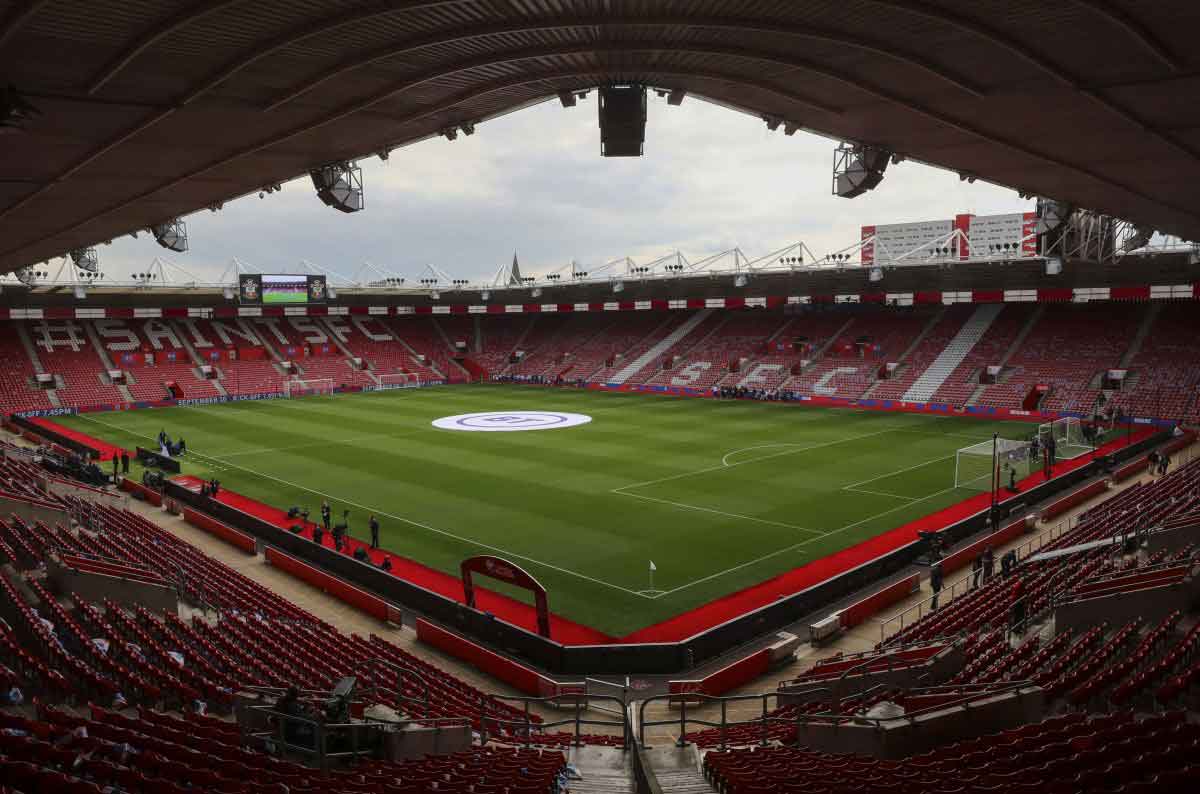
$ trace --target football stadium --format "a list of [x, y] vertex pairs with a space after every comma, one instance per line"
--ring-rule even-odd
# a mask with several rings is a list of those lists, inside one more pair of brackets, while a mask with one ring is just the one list
[[[0, 2], [0, 794], [350, 794], [830, 794], [845, 792], [1181, 792], [1200, 784], [1200, 144], [1194, 114], [1200, 8], [1185, 2], [786, 3], [244, 2]], [[697, 106], [778, 137], [744, 143], [777, 176], [792, 166], [777, 141], [816, 143], [833, 162], [802, 205], [761, 194], [697, 238], [621, 191], [643, 177], [679, 213], [734, 205], [683, 186], [755, 179], [717, 162], [716, 131], [691, 128]], [[479, 240], [491, 241], [489, 203], [508, 237], [535, 228], [539, 253], [610, 237], [677, 248], [665, 257], [634, 252], [589, 265], [511, 254], [472, 265]], [[442, 263], [394, 267], [366, 261], [378, 228], [395, 224], [414, 239], [396, 258], [438, 250]], [[579, 142], [546, 119], [584, 117], [602, 170], [546, 168]], [[280, 264], [213, 266], [212, 245], [269, 250]], [[265, 208], [300, 191], [318, 212], [269, 225]], [[723, 224], [753, 219], [759, 253], [725, 249]], [[811, 215], [795, 243], [758, 222], [798, 208]], [[926, 173], [956, 182], [969, 207], [928, 195]], [[380, 170], [390, 165], [421, 188], [400, 200]], [[660, 152], [695, 158], [696, 174], [675, 174]], [[533, 179], [554, 170], [550, 215]], [[976, 209], [976, 182], [1007, 211]], [[471, 147], [496, 130], [492, 160]]]

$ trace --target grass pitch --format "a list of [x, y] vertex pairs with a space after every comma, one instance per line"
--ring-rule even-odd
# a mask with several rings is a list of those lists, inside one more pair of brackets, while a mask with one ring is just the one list
[[[229, 488], [278, 507], [308, 506], [315, 517], [321, 498], [329, 499], [336, 515], [348, 507], [354, 536], [364, 537], [368, 511], [380, 516], [382, 546], [456, 576], [461, 559], [479, 553], [497, 553], [525, 567], [548, 588], [553, 611], [618, 637], [844, 548], [977, 493], [954, 488], [955, 450], [992, 437], [1027, 438], [1034, 426], [974, 419], [627, 394], [484, 385], [433, 388], [62, 417], [55, 420], [118, 445], [152, 442], [161, 428], [188, 443], [184, 472], [217, 477]], [[532, 432], [459, 432], [434, 428], [431, 421], [458, 413], [548, 409], [590, 415], [590, 424]]]

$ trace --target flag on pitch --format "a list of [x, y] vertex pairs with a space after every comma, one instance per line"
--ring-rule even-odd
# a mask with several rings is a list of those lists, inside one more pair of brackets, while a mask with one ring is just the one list
[[649, 570], [652, 571], [657, 571], [655, 563], [651, 560], [649, 564]]

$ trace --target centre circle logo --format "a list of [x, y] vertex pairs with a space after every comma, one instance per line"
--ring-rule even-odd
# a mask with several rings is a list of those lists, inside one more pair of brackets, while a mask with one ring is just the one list
[[551, 411], [494, 411], [447, 416], [432, 421], [432, 425], [441, 429], [474, 432], [512, 432], [566, 428], [591, 423], [592, 417], [583, 414]]

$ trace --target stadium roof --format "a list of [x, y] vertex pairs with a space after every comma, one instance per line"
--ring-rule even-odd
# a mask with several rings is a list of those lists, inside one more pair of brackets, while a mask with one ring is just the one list
[[[639, 82], [696, 94], [835, 137], [863, 142], [1031, 193], [1062, 199], [1190, 239], [1200, 238], [1200, 66], [1195, 44], [1200, 8], [1194, 0], [976, 0], [968, 5], [954, 0], [756, 0], [652, 2], [648, 0], [540, 0], [341, 2], [334, 0], [0, 0], [0, 82], [12, 84], [42, 112], [20, 133], [0, 136], [0, 273], [40, 261], [288, 180], [324, 163], [366, 156], [569, 91], [612, 82]], [[670, 147], [650, 126], [647, 147]], [[592, 100], [566, 112], [591, 112]], [[904, 190], [894, 179], [879, 189]]]

